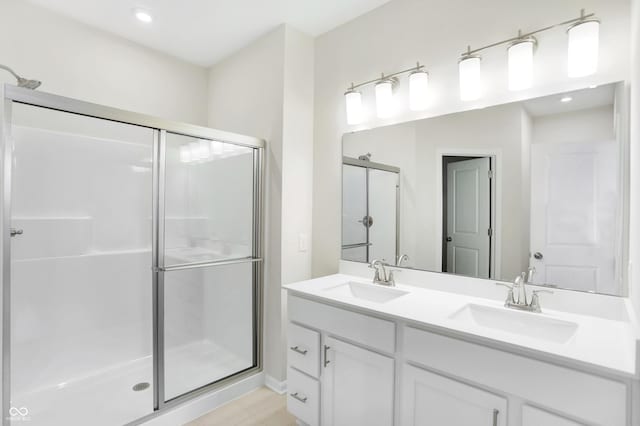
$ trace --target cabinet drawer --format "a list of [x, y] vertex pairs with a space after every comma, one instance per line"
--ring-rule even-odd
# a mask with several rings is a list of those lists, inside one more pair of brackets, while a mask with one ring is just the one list
[[404, 350], [406, 359], [438, 371], [514, 395], [541, 406], [545, 406], [579, 419], [588, 419], [588, 422], [610, 426], [622, 426], [626, 424], [627, 410], [627, 388], [624, 383], [534, 359], [410, 327], [406, 327], [404, 335]]
[[335, 307], [295, 296], [289, 295], [288, 300], [288, 315], [290, 320], [316, 328], [337, 336], [389, 353], [395, 353], [395, 326], [393, 322]]
[[291, 323], [288, 324], [288, 348], [287, 353], [288, 365], [293, 367], [313, 377], [319, 377], [319, 366], [320, 362], [319, 358], [320, 350], [320, 333]]
[[287, 408], [290, 413], [303, 422], [311, 426], [315, 426], [319, 425], [319, 415], [320, 411], [319, 407], [320, 399], [319, 382], [303, 374], [292, 368], [288, 368], [287, 385], [288, 390], [287, 401]]

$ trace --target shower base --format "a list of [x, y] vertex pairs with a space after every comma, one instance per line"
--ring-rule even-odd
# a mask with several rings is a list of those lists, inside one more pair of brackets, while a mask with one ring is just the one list
[[[13, 415], [10, 420], [13, 425], [26, 424], [33, 426], [71, 426], [78, 425], [107, 426], [122, 425], [152, 413], [153, 408], [152, 358], [148, 356], [134, 361], [103, 370], [87, 376], [12, 397]], [[243, 370], [251, 366], [251, 361], [240, 357], [209, 341], [204, 340], [173, 348], [167, 352], [165, 363], [165, 395], [170, 399]], [[148, 383], [152, 385], [142, 390], [136, 391], [132, 388], [139, 383]]]

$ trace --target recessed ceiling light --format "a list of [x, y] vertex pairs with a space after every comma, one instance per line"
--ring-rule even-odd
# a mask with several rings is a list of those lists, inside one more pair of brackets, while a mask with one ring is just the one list
[[146, 23], [150, 23], [154, 20], [150, 13], [144, 10], [140, 9], [134, 9], [133, 13], [136, 18], [140, 21]]
[[564, 103], [571, 102], [573, 98], [569, 96], [565, 96], [560, 99], [560, 101]]

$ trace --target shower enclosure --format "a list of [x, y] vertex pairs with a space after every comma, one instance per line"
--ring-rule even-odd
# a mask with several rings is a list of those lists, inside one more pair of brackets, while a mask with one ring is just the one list
[[1, 118], [2, 174], [2, 388], [3, 426], [27, 421], [33, 425], [115, 425], [141, 421], [199, 394], [255, 373], [260, 369], [260, 316], [262, 273], [261, 224], [263, 140], [155, 118], [7, 85], [2, 90]]
[[361, 159], [352, 158], [344, 156], [343, 160], [342, 173], [342, 209], [343, 213], [342, 224], [342, 259], [359, 262], [371, 262], [376, 259], [385, 261], [395, 265], [398, 261], [400, 243], [399, 239], [400, 215], [399, 209], [400, 195], [400, 169], [397, 167]]

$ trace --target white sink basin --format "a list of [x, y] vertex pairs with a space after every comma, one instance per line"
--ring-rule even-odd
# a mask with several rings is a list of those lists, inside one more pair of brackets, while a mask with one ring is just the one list
[[409, 293], [409, 292], [395, 288], [383, 286], [371, 283], [347, 282], [324, 290], [329, 295], [336, 297], [341, 297], [354, 298], [377, 303], [383, 303], [388, 302]]
[[573, 322], [552, 318], [543, 314], [518, 311], [506, 308], [499, 308], [474, 304], [468, 304], [450, 316], [449, 318], [474, 326], [506, 332], [511, 334], [523, 336], [556, 343], [566, 343], [576, 332], [578, 325]]

